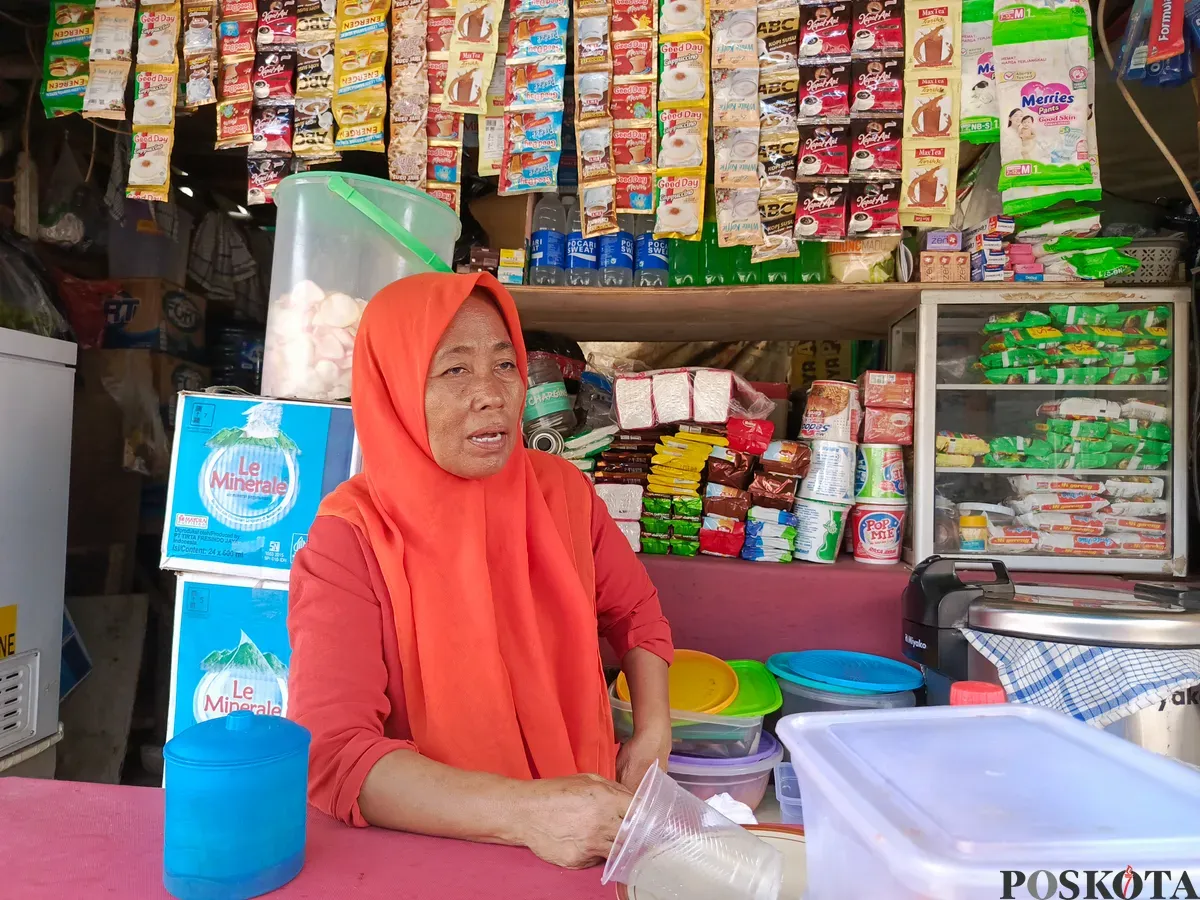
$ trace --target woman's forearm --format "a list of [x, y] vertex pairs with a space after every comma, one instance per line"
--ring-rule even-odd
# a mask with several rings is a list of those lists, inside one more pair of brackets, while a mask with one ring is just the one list
[[487, 773], [462, 770], [429, 759], [412, 750], [397, 750], [385, 756], [369, 771], [359, 795], [359, 808], [369, 824], [390, 829], [472, 841], [523, 846], [526, 842], [521, 826], [522, 821], [528, 819], [528, 783]]
[[668, 680], [668, 664], [656, 654], [639, 647], [635, 647], [626, 652], [621, 664], [629, 686], [635, 732], [670, 732], [670, 714]]

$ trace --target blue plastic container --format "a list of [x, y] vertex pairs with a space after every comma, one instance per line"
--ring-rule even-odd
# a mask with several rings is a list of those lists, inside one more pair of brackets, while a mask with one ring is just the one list
[[307, 729], [283, 718], [241, 711], [197, 724], [178, 735], [165, 745], [165, 813], [163, 883], [168, 892], [180, 900], [243, 900], [273, 891], [293, 879], [303, 867], [306, 833], [306, 796], [310, 734]]

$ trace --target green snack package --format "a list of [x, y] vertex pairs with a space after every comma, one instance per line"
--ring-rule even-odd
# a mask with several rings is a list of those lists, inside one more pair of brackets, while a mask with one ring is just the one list
[[1042, 369], [1035, 367], [1028, 368], [1004, 368], [987, 370], [983, 373], [985, 381], [992, 384], [1039, 384], [1038, 373]]
[[1094, 234], [1100, 230], [1100, 214], [1095, 210], [1085, 205], [1072, 205], [1060, 208], [1036, 211], [1016, 216], [1015, 229], [1019, 240], [1026, 242], [1045, 240], [1064, 235], [1083, 236]]
[[57, 49], [68, 46], [82, 46], [86, 49], [90, 46], [94, 32], [95, 12], [95, 0], [52, 0], [50, 6], [49, 29], [47, 35], [47, 50]]
[[660, 517], [652, 515], [643, 515], [641, 519], [641, 526], [644, 534], [669, 535], [671, 530], [671, 520], [664, 517]]
[[1129, 418], [1116, 420], [1110, 423], [1110, 428], [1112, 436], [1127, 436], [1166, 442], [1170, 442], [1173, 436], [1170, 424], [1159, 422], [1152, 422]]
[[1059, 368], [1039, 367], [1035, 370], [1037, 374], [1037, 381], [1031, 383], [1077, 385], [1087, 385], [1100, 383], [1103, 378], [1109, 374], [1109, 367], [1100, 365], [1093, 365], [1074, 368]]
[[41, 95], [44, 109], [47, 119], [81, 112], [89, 78], [89, 46], [85, 44], [69, 44], [57, 47], [50, 46], [48, 42], [45, 52]]
[[1056, 304], [1049, 306], [1049, 312], [1054, 323], [1058, 326], [1108, 324], [1108, 316], [1116, 312], [1119, 308], [1117, 304], [1111, 304], [1100, 306], [1085, 306]]
[[641, 539], [641, 552], [653, 555], [667, 555], [670, 553], [671, 543], [669, 539], [661, 536], [643, 533]]
[[998, 453], [1000, 454], [988, 453], [983, 458], [982, 466], [988, 468], [1010, 468], [1019, 467], [1024, 464], [1024, 459], [1021, 455], [1014, 454]]
[[1003, 332], [1015, 328], [1030, 328], [1038, 326], [1049, 325], [1053, 319], [1047, 314], [1039, 310], [1018, 310], [1013, 312], [991, 315], [983, 327], [983, 333]]
[[1167, 347], [1170, 343], [1170, 333], [1164, 326], [1152, 326], [1144, 329], [1135, 327], [1123, 329], [1125, 337], [1125, 347]]
[[1088, 421], [1052, 418], [1043, 423], [1047, 432], [1074, 438], [1093, 439], [1102, 439], [1108, 436], [1110, 423], [1102, 421]]
[[1170, 349], [1161, 346], [1149, 347], [1143, 347], [1139, 346], [1120, 350], [1106, 350], [1103, 355], [1107, 364], [1114, 367], [1157, 366], [1169, 359], [1172, 353]]
[[1075, 340], [1062, 343], [1057, 347], [1046, 351], [1046, 365], [1056, 368], [1098, 364], [1104, 362], [1104, 357], [1100, 349], [1093, 343]]
[[693, 557], [699, 553], [699, 543], [698, 539], [692, 538], [683, 538], [677, 537], [671, 539], [670, 544], [671, 553], [678, 556]]
[[672, 533], [674, 537], [698, 537], [701, 527], [701, 521], [698, 519], [677, 519], [671, 519]]
[[1032, 444], [1037, 442], [1021, 436], [1000, 436], [991, 441], [989, 447], [993, 455], [1005, 454], [1012, 455], [1020, 455], [1028, 452]]
[[1106, 440], [1084, 439], [1073, 438], [1069, 436], [1052, 432], [1047, 435], [1046, 443], [1056, 452], [1079, 453], [1107, 453], [1114, 449], [1111, 441]]
[[1158, 306], [1149, 308], [1120, 310], [1107, 318], [1106, 324], [1115, 328], [1148, 328], [1156, 326], [1166, 326], [1171, 317], [1171, 308], [1166, 306]]
[[979, 364], [983, 369], [1014, 368], [1039, 365], [1046, 360], [1046, 352], [1035, 348], [1014, 348], [983, 355], [979, 360]]
[[646, 493], [643, 498], [643, 512], [655, 516], [669, 516], [671, 513], [672, 501], [672, 497], [669, 495]]
[[1142, 263], [1133, 256], [1111, 249], [1097, 252], [1074, 252], [1043, 257], [1042, 261], [1048, 274], [1064, 275], [1072, 275], [1088, 280], [1100, 280], [1125, 276], [1136, 272]]
[[1168, 461], [1165, 456], [1142, 455], [1127, 453], [1111, 453], [1106, 455], [1106, 461], [1104, 467], [1109, 468], [1128, 470], [1149, 470], [1160, 469], [1166, 466]]
[[703, 514], [703, 500], [699, 497], [674, 497], [672, 500], [672, 513], [675, 518], [686, 518], [699, 520]]
[[1142, 438], [1135, 436], [1113, 434], [1110, 441], [1115, 452], [1141, 455], [1169, 457], [1172, 447], [1169, 442]]
[[1064, 340], [1064, 335], [1062, 331], [1050, 325], [1037, 325], [1039, 326], [1013, 328], [1003, 332], [1003, 341], [1005, 346], [1009, 348], [1018, 347], [1030, 347], [1038, 349], [1046, 349], [1059, 346]]
[[1092, 344], [1102, 351], [1113, 349], [1123, 349], [1128, 341], [1126, 333], [1122, 330], [1105, 325], [1077, 325], [1064, 327], [1064, 333], [1069, 341], [1086, 341]]
[[1111, 369], [1109, 374], [1102, 382], [1106, 384], [1162, 384], [1168, 382], [1170, 378], [1170, 370], [1165, 367], [1130, 367], [1124, 366]]
[[1101, 453], [1078, 453], [1054, 452], [1039, 460], [1038, 466], [1058, 470], [1066, 470], [1107, 468], [1106, 461], [1109, 454]]

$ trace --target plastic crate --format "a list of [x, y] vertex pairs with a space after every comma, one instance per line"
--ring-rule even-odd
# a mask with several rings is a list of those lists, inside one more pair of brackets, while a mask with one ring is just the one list
[[1137, 271], [1131, 275], [1105, 280], [1111, 284], [1159, 284], [1172, 283], [1178, 281], [1178, 267], [1186, 242], [1184, 238], [1154, 238], [1135, 239], [1121, 251], [1138, 259], [1141, 265]]

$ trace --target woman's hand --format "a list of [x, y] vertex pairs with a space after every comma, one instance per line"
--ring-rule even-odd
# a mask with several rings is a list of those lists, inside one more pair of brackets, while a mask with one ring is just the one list
[[649, 768], [655, 764], [665, 771], [671, 750], [672, 738], [669, 720], [665, 727], [637, 728], [634, 735], [620, 748], [617, 759], [617, 780], [630, 791], [635, 791]]
[[525, 816], [523, 843], [542, 860], [567, 868], [585, 868], [603, 861], [607, 856], [632, 798], [632, 793], [620, 785], [595, 775], [582, 774], [568, 777], [533, 781], [528, 784], [534, 801]]

